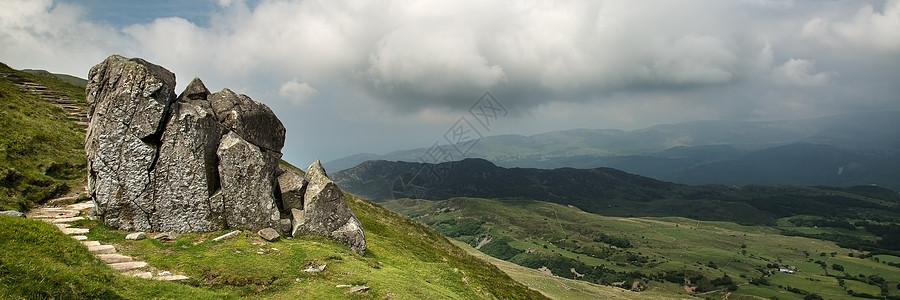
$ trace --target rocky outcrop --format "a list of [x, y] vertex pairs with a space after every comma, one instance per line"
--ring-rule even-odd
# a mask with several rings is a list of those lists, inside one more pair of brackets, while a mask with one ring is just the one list
[[174, 93], [175, 75], [164, 68], [140, 59], [130, 59], [114, 55], [91, 69], [86, 90], [91, 119], [85, 145], [89, 169], [89, 190], [96, 204], [95, 215], [109, 226], [123, 230], [159, 232], [195, 232], [235, 228], [253, 230], [289, 227], [291, 232], [320, 234], [342, 241], [360, 255], [365, 251], [365, 239], [359, 222], [344, 202], [343, 194], [326, 175], [317, 160], [307, 176], [280, 170], [278, 166], [285, 137], [285, 127], [266, 105], [227, 89], [212, 94], [199, 79], [194, 79], [177, 98]]

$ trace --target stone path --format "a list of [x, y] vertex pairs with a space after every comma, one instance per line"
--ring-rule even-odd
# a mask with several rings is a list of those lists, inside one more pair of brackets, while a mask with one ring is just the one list
[[145, 262], [130, 256], [118, 254], [114, 245], [102, 244], [98, 241], [89, 240], [85, 235], [90, 229], [71, 227], [71, 223], [85, 218], [81, 215], [94, 206], [93, 202], [84, 202], [62, 206], [69, 199], [61, 198], [49, 201], [61, 206], [49, 206], [32, 209], [27, 215], [28, 218], [41, 220], [55, 225], [64, 233], [81, 242], [91, 252], [112, 268], [126, 275], [142, 278], [169, 281], [177, 281], [190, 279], [186, 276], [173, 274], [167, 271], [159, 271], [151, 267]]
[[86, 130], [88, 125], [88, 114], [87, 109], [83, 107], [74, 100], [65, 95], [50, 90], [46, 87], [27, 78], [14, 73], [5, 73], [0, 73], [0, 77], [4, 77], [9, 80], [23, 90], [36, 94], [42, 99], [49, 102], [62, 109], [68, 119], [73, 121]]

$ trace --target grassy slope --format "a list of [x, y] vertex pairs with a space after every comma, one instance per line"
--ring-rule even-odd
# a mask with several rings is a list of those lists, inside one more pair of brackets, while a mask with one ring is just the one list
[[[121, 252], [143, 258], [155, 267], [187, 275], [193, 278], [189, 284], [246, 298], [275, 299], [291, 297], [318, 299], [342, 297], [347, 290], [336, 285], [366, 285], [372, 288], [368, 292], [355, 297], [367, 299], [541, 299], [540, 294], [514, 281], [494, 266], [481, 261], [455, 246], [438, 233], [414, 221], [402, 217], [368, 201], [347, 194], [349, 204], [361, 221], [367, 237], [368, 249], [364, 256], [356, 255], [343, 245], [320, 237], [310, 236], [264, 243], [254, 232], [245, 232], [237, 237], [220, 242], [212, 242], [211, 239], [226, 232], [182, 234], [175, 243], [167, 244], [150, 239], [139, 241], [124, 241], [125, 232], [113, 231], [94, 221], [81, 221], [80, 226], [91, 228], [90, 238], [117, 245]], [[305, 273], [304, 268], [326, 264], [326, 270], [321, 273]]]
[[[456, 232], [442, 220], [454, 219], [459, 225], [466, 220], [485, 221], [476, 234], [462, 235], [456, 238], [473, 244], [480, 234], [490, 235], [496, 240], [508, 239], [507, 245], [518, 250], [510, 261], [524, 261], [529, 255], [542, 257], [546, 260], [556, 257], [572, 258], [589, 266], [605, 266], [618, 272], [639, 272], [651, 280], [647, 281], [648, 290], [670, 295], [685, 294], [683, 287], [669, 282], [654, 281], [654, 274], [675, 271], [691, 271], [711, 279], [727, 274], [739, 287], [732, 294], [791, 299], [803, 297], [779, 287], [792, 287], [819, 294], [827, 298], [844, 298], [848, 293], [838, 285], [837, 279], [826, 275], [851, 277], [855, 280], [845, 280], [845, 285], [856, 292], [879, 290], [878, 284], [870, 283], [869, 276], [876, 275], [886, 280], [885, 286], [890, 295], [900, 295], [897, 285], [900, 281], [899, 269], [884, 263], [893, 256], [879, 256], [880, 262], [858, 258], [859, 252], [838, 247], [831, 242], [805, 238], [782, 236], [776, 228], [760, 226], [743, 226], [731, 223], [700, 221], [682, 218], [629, 218], [607, 217], [586, 213], [575, 208], [537, 201], [519, 201], [458, 198], [446, 201], [401, 200], [385, 203], [386, 207], [401, 212], [433, 226], [443, 232]], [[767, 278], [770, 285], [748, 285], [750, 279], [762, 277], [767, 264], [796, 265], [800, 272], [790, 275], [777, 273]], [[625, 238], [635, 247], [610, 251], [608, 245], [592, 240], [602, 234]], [[628, 254], [646, 258], [649, 263], [639, 264], [628, 260]], [[844, 272], [833, 270], [832, 264], [838, 264], [846, 268]], [[703, 296], [722, 296], [727, 291], [721, 290]], [[555, 275], [572, 278], [567, 269]], [[814, 261], [824, 261], [827, 266], [824, 270]], [[523, 252], [532, 248], [533, 254]], [[482, 250], [490, 248], [490, 242]], [[584, 253], [593, 253], [595, 257]]]
[[[193, 278], [186, 284], [153, 281], [120, 276], [89, 253], [85, 247], [64, 235], [53, 226], [40, 221], [0, 216], [0, 290], [0, 299], [28, 299], [41, 298], [74, 299], [96, 298], [105, 299], [214, 299], [243, 297], [266, 299], [300, 298], [325, 299], [344, 297], [370, 299], [539, 299], [543, 296], [511, 279], [494, 266], [481, 261], [456, 247], [435, 231], [364, 200], [346, 194], [348, 203], [358, 216], [366, 233], [369, 249], [365, 256], [356, 255], [343, 245], [320, 237], [312, 236], [266, 243], [250, 232], [222, 242], [210, 242], [212, 238], [225, 232], [182, 234], [174, 244], [164, 244], [155, 240], [123, 241], [125, 233], [111, 230], [96, 222], [86, 220], [76, 225], [91, 228], [90, 238], [117, 245], [120, 252], [145, 259], [156, 268], [189, 275]], [[60, 191], [80, 181], [85, 172], [82, 146], [84, 134], [76, 125], [66, 119], [60, 110], [0, 78], [0, 151], [0, 174], [4, 174], [0, 207], [25, 209], [59, 193], [39, 193], [37, 183], [63, 187]], [[56, 91], [66, 93], [71, 99], [85, 99], [81, 88], [39, 77], [28, 77]], [[372, 289], [361, 294], [345, 295], [347, 288], [336, 288], [342, 284], [367, 284]], [[59, 178], [46, 173], [49, 166], [64, 164], [71, 176]], [[327, 264], [326, 271], [317, 274], [302, 272], [308, 265]], [[300, 170], [284, 162], [282, 166], [288, 169]]]
[[40, 76], [46, 77], [60, 81], [73, 85], [81, 87], [85, 87], [88, 81], [82, 78], [66, 74], [61, 74], [51, 73], [45, 70], [23, 69], [22, 72], [28, 73]]
[[[0, 77], [0, 210], [13, 209], [23, 211], [44, 201], [68, 192], [71, 188], [83, 180], [85, 163], [83, 148], [84, 133], [78, 125], [67, 120], [62, 110], [47, 102], [40, 99], [38, 95], [22, 90], [4, 77]], [[72, 85], [47, 78], [16, 71], [0, 63], [0, 74], [13, 72], [65, 95], [72, 99], [82, 99], [77, 105], [84, 105], [84, 89]]]

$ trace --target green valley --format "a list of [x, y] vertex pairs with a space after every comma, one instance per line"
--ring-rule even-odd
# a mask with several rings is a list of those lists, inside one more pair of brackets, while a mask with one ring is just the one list
[[790, 299], [836, 299], [850, 296], [900, 298], [900, 271], [894, 261], [900, 258], [892, 255], [872, 255], [868, 252], [840, 247], [833, 242], [816, 239], [783, 235], [783, 231], [815, 230], [871, 238], [865, 231], [857, 230], [798, 226], [787, 219], [779, 219], [776, 226], [756, 225], [750, 226], [718, 221], [702, 221], [678, 217], [608, 217], [585, 212], [574, 207], [532, 200], [495, 200], [475, 198], [454, 198], [442, 201], [401, 199], [382, 203], [389, 209], [403, 213], [428, 225], [446, 235], [475, 247], [486, 254], [531, 268], [552, 272], [556, 276], [620, 287], [624, 289], [675, 296], [767, 298]]

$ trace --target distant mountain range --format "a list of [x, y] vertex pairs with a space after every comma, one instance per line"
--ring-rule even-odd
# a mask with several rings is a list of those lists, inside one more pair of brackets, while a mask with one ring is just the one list
[[369, 161], [353, 168], [333, 173], [332, 177], [344, 190], [376, 201], [407, 198], [441, 200], [457, 197], [471, 197], [497, 199], [530, 199], [575, 206], [585, 211], [612, 216], [678, 216], [696, 219], [728, 221], [746, 224], [770, 224], [779, 218], [798, 215], [811, 215], [855, 219], [882, 216], [888, 219], [900, 219], [900, 194], [884, 188], [873, 186], [857, 186], [848, 188], [752, 185], [748, 186], [729, 186], [715, 185], [693, 186], [660, 181], [610, 168], [583, 169], [561, 168], [552, 170], [528, 168], [502, 168], [482, 159], [466, 159], [461, 161], [436, 164], [380, 161]]
[[[486, 159], [500, 166], [552, 169], [566, 167], [588, 169], [600, 167], [609, 167], [661, 180], [690, 184], [782, 184], [844, 186], [874, 184], [900, 191], [900, 111], [852, 113], [812, 119], [755, 122], [743, 121], [701, 121], [655, 126], [634, 131], [581, 129], [550, 132], [531, 136], [513, 135], [492, 136], [481, 139], [466, 153], [468, 157]], [[361, 154], [327, 162], [326, 166], [333, 170], [349, 169], [367, 160], [380, 160], [418, 162], [436, 162], [426, 155], [426, 148], [391, 152], [385, 155]]]

